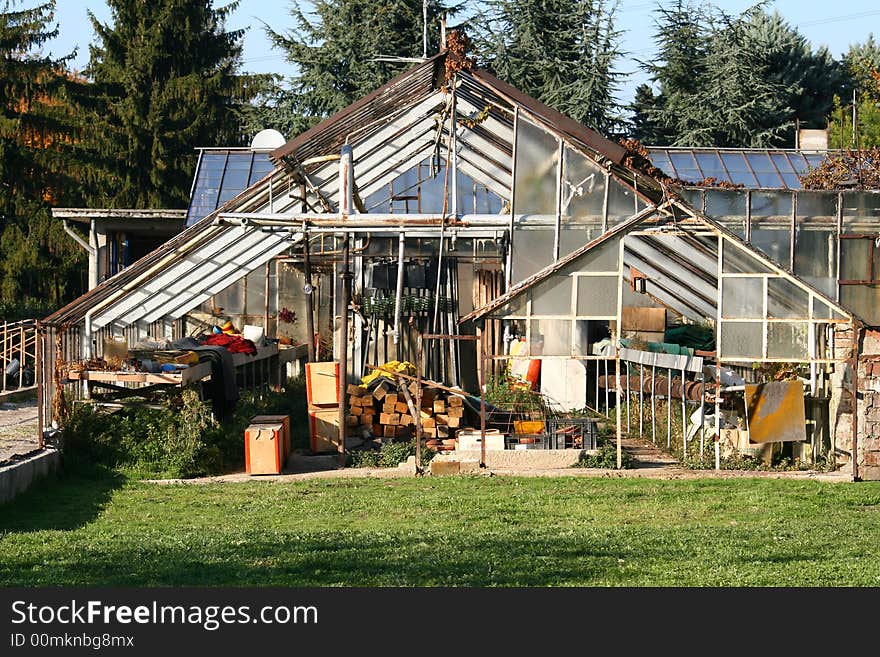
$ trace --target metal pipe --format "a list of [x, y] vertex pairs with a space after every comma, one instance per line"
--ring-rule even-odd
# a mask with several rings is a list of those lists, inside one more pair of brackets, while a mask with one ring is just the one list
[[[481, 459], [480, 466], [486, 468], [486, 414], [485, 391], [482, 387], [480, 393], [480, 418], [481, 440]], [[480, 378], [483, 387], [485, 386], [486, 376], [486, 347], [485, 332], [481, 328], [480, 333]]]
[[[393, 341], [395, 345], [399, 345], [400, 335], [400, 326], [404, 272], [405, 233], [401, 231], [398, 238], [398, 262], [395, 298]], [[397, 359], [401, 360], [398, 347]]]
[[42, 327], [38, 319], [35, 324], [35, 381], [37, 389], [37, 401], [38, 423], [37, 429], [38, 447], [41, 450], [44, 446], [43, 439], [44, 417], [43, 362], [42, 335]]
[[313, 297], [314, 289], [312, 281], [312, 273], [311, 269], [309, 237], [307, 232], [304, 238], [304, 270], [306, 282], [304, 288], [306, 299], [307, 310], [306, 317], [306, 326], [308, 337], [307, 354], [308, 362], [315, 362], [315, 347], [314, 310]]
[[[345, 461], [345, 439], [347, 432], [346, 420], [347, 416], [348, 346], [348, 308], [350, 300], [350, 284], [352, 276], [349, 270], [349, 236], [347, 232], [343, 234], [342, 278], [340, 312], [339, 371], [338, 381], [339, 391], [339, 443], [338, 450], [340, 467], [344, 467]], [[345, 221], [352, 212], [353, 202], [353, 177], [352, 150], [351, 146], [346, 144], [340, 150], [339, 172], [340, 186], [340, 220]]]
[[415, 459], [417, 472], [421, 472], [421, 433], [422, 435], [421, 420], [422, 377], [423, 347], [423, 338], [421, 333], [417, 334], [417, 352], [416, 375], [418, 406], [418, 412], [417, 427], [416, 454]]

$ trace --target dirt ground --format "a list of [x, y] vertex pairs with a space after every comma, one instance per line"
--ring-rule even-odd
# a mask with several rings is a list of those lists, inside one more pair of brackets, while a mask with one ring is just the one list
[[[623, 447], [633, 458], [632, 467], [621, 471], [604, 469], [576, 468], [530, 469], [526, 468], [481, 470], [476, 476], [577, 477], [622, 478], [649, 478], [670, 480], [716, 478], [721, 479], [744, 478], [768, 478], [844, 482], [852, 480], [848, 472], [724, 470], [717, 472], [712, 469], [700, 470], [683, 468], [674, 458], [652, 445], [635, 440], [623, 440]], [[316, 456], [292, 455], [284, 474], [252, 476], [242, 472], [216, 476], [182, 480], [153, 480], [159, 484], [182, 483], [202, 484], [225, 482], [232, 483], [254, 481], [278, 482], [317, 479], [348, 478], [392, 478], [413, 476], [408, 470], [396, 468], [339, 468], [336, 456], [328, 455]]]
[[37, 405], [35, 400], [15, 402], [0, 402], [0, 466], [15, 456], [22, 456], [38, 449], [37, 428]]

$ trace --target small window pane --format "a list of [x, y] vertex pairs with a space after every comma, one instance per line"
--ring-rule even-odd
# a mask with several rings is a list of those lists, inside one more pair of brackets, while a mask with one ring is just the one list
[[749, 167], [741, 153], [722, 153], [721, 156], [725, 165], [729, 172], [731, 180], [734, 184], [742, 184], [748, 187], [753, 187], [757, 185], [757, 182]]
[[531, 290], [532, 300], [532, 315], [571, 315], [571, 289], [572, 281], [569, 276], [553, 275], [536, 286]]
[[542, 269], [554, 261], [554, 246], [555, 232], [549, 226], [548, 229], [536, 230], [529, 230], [521, 229], [515, 232], [513, 240], [513, 282], [521, 281]]
[[779, 358], [799, 360], [805, 360], [809, 358], [808, 331], [808, 324], [803, 322], [770, 322], [768, 326], [768, 358]]
[[751, 196], [751, 244], [760, 249], [777, 264], [786, 269], [790, 269], [790, 254], [792, 195], [787, 193], [780, 193], [754, 192]]
[[634, 193], [630, 188], [625, 186], [612, 177], [608, 179], [609, 190], [608, 207], [608, 227], [610, 228], [633, 216], [636, 212]]
[[843, 192], [843, 232], [859, 234], [877, 233], [880, 220], [880, 193], [874, 192]]
[[692, 153], [687, 150], [682, 152], [670, 152], [670, 158], [677, 173], [677, 177], [682, 180], [690, 182], [700, 182], [703, 178], [697, 166], [696, 162]]
[[721, 181], [727, 181], [729, 178], [725, 170], [717, 153], [697, 153], [696, 158], [701, 170], [705, 178], [714, 178]]
[[735, 245], [730, 241], [725, 239], [723, 242], [723, 273], [769, 273], [771, 270], [766, 266]]
[[762, 358], [762, 346], [763, 324], [759, 322], [722, 322], [720, 358]]
[[871, 270], [871, 239], [843, 239], [841, 245], [840, 280], [870, 280]]
[[808, 303], [809, 299], [808, 293], [790, 281], [782, 278], [769, 278], [768, 283], [768, 317], [783, 319], [807, 319], [809, 315]]
[[617, 278], [609, 276], [590, 276], [588, 277], [579, 277], [577, 296], [577, 316], [617, 316]]
[[558, 141], [553, 135], [525, 120], [520, 120], [517, 128], [516, 168], [514, 213], [526, 215], [534, 214], [555, 216], [556, 212], [557, 185]]
[[743, 191], [718, 189], [706, 189], [706, 214], [722, 224], [741, 238], [745, 238], [747, 194]]
[[849, 310], [874, 327], [880, 325], [880, 285], [842, 285], [840, 289], [840, 302], [843, 307]]
[[722, 317], [738, 319], [762, 319], [764, 315], [763, 304], [763, 278], [728, 278], [723, 280], [722, 295]]
[[572, 352], [571, 341], [571, 320], [551, 319], [531, 320], [530, 355], [559, 356], [570, 356]]

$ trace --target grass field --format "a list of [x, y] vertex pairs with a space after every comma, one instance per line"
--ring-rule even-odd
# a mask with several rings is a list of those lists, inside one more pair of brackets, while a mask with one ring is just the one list
[[401, 586], [571, 585], [602, 586], [880, 585], [880, 485], [755, 479], [668, 481], [632, 479], [464, 477], [457, 478], [312, 480], [307, 482], [192, 485], [157, 485], [110, 478], [69, 476], [43, 484], [0, 508], [0, 583], [6, 586], [77, 585], [150, 586], [156, 585]]

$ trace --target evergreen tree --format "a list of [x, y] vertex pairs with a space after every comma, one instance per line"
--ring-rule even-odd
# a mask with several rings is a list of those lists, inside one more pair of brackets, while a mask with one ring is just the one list
[[[853, 44], [842, 60], [849, 75], [850, 87], [843, 95], [835, 96], [829, 124], [829, 146], [839, 148], [868, 148], [880, 146], [880, 47], [871, 34], [863, 44]], [[857, 130], [853, 135], [853, 96], [855, 94]]]
[[[420, 58], [423, 54], [423, 4], [421, 0], [317, 0], [314, 4], [315, 21], [309, 20], [299, 3], [293, 3], [290, 12], [296, 25], [285, 34], [280, 33], [265, 25], [266, 32], [275, 46], [284, 52], [287, 60], [296, 66], [298, 72], [290, 81], [289, 89], [269, 88], [267, 94], [270, 101], [267, 110], [260, 113], [264, 123], [291, 137], [364, 96], [412, 65], [412, 61], [388, 61], [397, 58]], [[428, 27], [428, 56], [439, 51], [439, 16], [445, 11], [452, 11], [438, 0], [427, 0]]]
[[655, 95], [651, 89], [650, 98], [645, 90], [636, 97], [632, 106], [633, 114], [634, 137], [646, 144], [667, 145], [674, 143], [680, 134], [691, 130], [696, 117], [693, 106], [695, 99], [703, 93], [710, 32], [707, 25], [708, 17], [702, 7], [693, 5], [686, 0], [678, 0], [675, 5], [657, 10], [659, 14], [655, 36], [658, 52], [653, 62], [643, 62], [642, 66], [651, 76], [652, 81], [659, 87], [659, 93]]
[[237, 6], [237, 1], [215, 10], [209, 0], [108, 0], [112, 18], [110, 24], [103, 24], [90, 12], [90, 17], [97, 36], [97, 45], [90, 46], [90, 63], [86, 73], [93, 78], [96, 92], [93, 142], [98, 154], [104, 158], [103, 185], [92, 203], [114, 207], [183, 207], [187, 204], [196, 157], [196, 145], [234, 145], [242, 143], [240, 103], [248, 88], [235, 74], [240, 60], [242, 31], [225, 31], [224, 20]]
[[603, 134], [618, 132], [620, 125], [620, 111], [615, 96], [622, 74], [614, 69], [620, 55], [620, 31], [615, 28], [615, 13], [619, 3], [603, 0], [489, 0], [487, 9], [478, 20], [479, 30], [476, 41], [484, 63], [501, 78], [530, 95]]
[[674, 6], [659, 9], [657, 40], [659, 51], [654, 62], [642, 64], [660, 91], [653, 99], [643, 93], [632, 106], [637, 139], [660, 138], [662, 144], [685, 146], [751, 147], [783, 146], [791, 144], [795, 118], [809, 125], [820, 124], [843, 77], [838, 67], [825, 49], [813, 53], [808, 43], [778, 16], [768, 17], [758, 5], [735, 17], [707, 5], [694, 5], [688, 0], [678, 0]]
[[69, 77], [64, 68], [69, 57], [55, 58], [39, 53], [42, 46], [57, 35], [57, 27], [53, 27], [54, 2], [46, 2], [30, 8], [21, 8], [18, 2], [5, 1], [0, 8], [0, 280], [0, 314], [3, 318], [44, 312], [59, 305], [79, 292], [83, 277], [83, 253], [64, 233], [61, 222], [52, 219], [48, 204], [78, 202], [78, 171], [72, 146], [76, 138], [66, 92], [78, 83]]
[[[786, 94], [786, 102], [793, 112], [788, 121], [795, 119], [805, 128], [824, 128], [827, 123], [827, 118], [832, 109], [834, 96], [841, 93], [847, 82], [846, 67], [835, 60], [825, 46], [814, 51], [805, 37], [787, 23], [777, 11], [771, 17], [762, 11], [755, 11], [745, 27], [772, 81]], [[785, 136], [786, 144], [793, 145], [793, 132], [789, 131]]]

